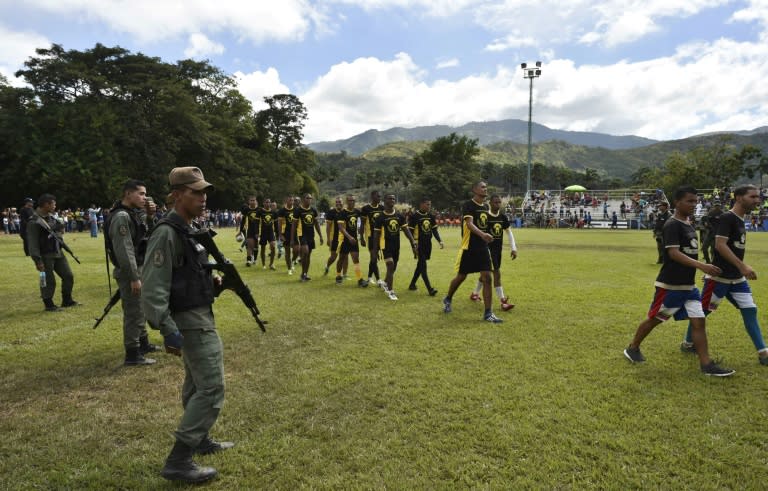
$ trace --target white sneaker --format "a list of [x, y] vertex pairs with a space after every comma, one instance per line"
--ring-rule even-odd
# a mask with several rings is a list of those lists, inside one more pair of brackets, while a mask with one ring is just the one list
[[293, 275], [294, 273], [294, 268], [290, 268], [288, 271], [288, 275]]
[[395, 293], [394, 290], [388, 290], [387, 292], [386, 290], [387, 295], [390, 300], [397, 301], [398, 299], [398, 298]]
[[387, 284], [385, 280], [381, 279], [377, 281], [378, 285], [379, 286], [386, 291], [387, 291]]

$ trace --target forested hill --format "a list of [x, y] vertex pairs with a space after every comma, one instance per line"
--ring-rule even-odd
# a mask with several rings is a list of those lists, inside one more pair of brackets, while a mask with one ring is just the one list
[[[327, 142], [309, 143], [308, 147], [317, 152], [335, 153], [343, 151], [352, 156], [358, 156], [385, 144], [395, 142], [428, 141], [454, 133], [476, 139], [482, 147], [505, 141], [527, 144], [528, 132], [527, 121], [512, 119], [507, 120], [484, 122], [472, 122], [456, 128], [444, 125], [405, 128], [397, 127], [382, 131], [370, 130], [347, 139]], [[627, 149], [645, 146], [655, 143], [655, 140], [634, 136], [619, 136], [590, 132], [567, 131], [553, 129], [533, 122], [532, 129], [532, 139], [534, 143], [557, 140], [576, 145], [609, 149]]]
[[[637, 148], [613, 150], [572, 144], [562, 141], [549, 141], [533, 145], [533, 182], [545, 187], [556, 186], [571, 178], [578, 178], [579, 174], [591, 175], [603, 186], [618, 186], [632, 184], [633, 176], [643, 173], [644, 169], [661, 169], [669, 158], [676, 154], [684, 154], [698, 148], [713, 148], [724, 143], [734, 148], [753, 146], [761, 150], [764, 155], [768, 155], [768, 127], [761, 132], [754, 131], [731, 134], [719, 133], [661, 142]], [[329, 192], [340, 192], [345, 189], [362, 188], [380, 183], [407, 179], [408, 170], [414, 157], [429, 148], [431, 141], [412, 141], [387, 143], [356, 157], [349, 154], [339, 153], [318, 153], [319, 166], [333, 176], [333, 180], [326, 180], [320, 187]], [[479, 147], [479, 153], [475, 159], [479, 167], [485, 167], [485, 175], [504, 174], [507, 187], [513, 191], [524, 188], [524, 176], [527, 163], [527, 145], [507, 141]]]

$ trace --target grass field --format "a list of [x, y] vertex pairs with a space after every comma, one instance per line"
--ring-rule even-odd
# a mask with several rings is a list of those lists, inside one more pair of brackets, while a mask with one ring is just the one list
[[[768, 368], [760, 365], [735, 309], [725, 305], [708, 323], [711, 352], [738, 372], [730, 380], [702, 377], [695, 358], [678, 351], [685, 324], [664, 323], [642, 344], [647, 363], [631, 366], [621, 354], [648, 308], [656, 273], [655, 244], [649, 232], [581, 230], [517, 230], [520, 257], [503, 265], [504, 288], [517, 305], [498, 326], [481, 322], [482, 307], [467, 300], [473, 277], [456, 294], [453, 315], [442, 314], [440, 300], [452, 276], [459, 235], [455, 229], [443, 231], [446, 250], [435, 249], [430, 267], [438, 297], [406, 290], [415, 262], [405, 254], [394, 284], [401, 300], [392, 303], [378, 288], [357, 289], [351, 280], [340, 287], [320, 273], [328, 250], [316, 250], [309, 284], [285, 274], [284, 263], [277, 272], [240, 267], [269, 325], [262, 335], [236, 296], [225, 292], [214, 307], [225, 348], [227, 399], [212, 436], [237, 442], [235, 450], [198, 460], [218, 468], [220, 475], [210, 489], [451, 489], [764, 489], [768, 460], [765, 429]], [[76, 276], [75, 298], [85, 305], [59, 313], [43, 313], [32, 261], [22, 256], [19, 237], [0, 236], [0, 374], [0, 489], [146, 489], [174, 487], [158, 476], [181, 412], [179, 396], [183, 370], [180, 359], [160, 353], [155, 367], [122, 368], [121, 312], [118, 305], [96, 331], [90, 328], [108, 299], [102, 242], [83, 233], [66, 236], [84, 264], [71, 264]], [[768, 234], [749, 235], [747, 261], [760, 273], [768, 274]], [[216, 238], [224, 253], [242, 265], [231, 229]], [[752, 283], [765, 332], [766, 278]], [[159, 333], [150, 331], [153, 342], [160, 343]]]

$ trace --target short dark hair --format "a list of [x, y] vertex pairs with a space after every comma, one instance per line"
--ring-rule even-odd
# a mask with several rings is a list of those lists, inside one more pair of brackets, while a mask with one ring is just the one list
[[687, 194], [691, 194], [698, 195], [697, 189], [692, 186], [681, 186], [675, 190], [673, 196], [673, 200], [676, 202], [681, 199]]
[[427, 196], [423, 196], [420, 200], [420, 203], [424, 203], [432, 200], [431, 199], [431, 198]]
[[146, 185], [143, 181], [136, 179], [129, 179], [123, 184], [122, 188], [123, 194], [127, 191], [132, 191], [136, 190], [140, 187], [146, 187]]
[[501, 199], [500, 195], [496, 194], [494, 194], [490, 196], [490, 200], [492, 200], [496, 198], [497, 198]]
[[38, 206], [41, 206], [51, 202], [56, 201], [56, 197], [53, 195], [49, 193], [43, 193], [38, 199]]
[[734, 192], [734, 197], [743, 196], [747, 194], [750, 191], [755, 190], [753, 191], [758, 191], [759, 189], [754, 185], [750, 184], [746, 184], [738, 187], [734, 189], [733, 194]]

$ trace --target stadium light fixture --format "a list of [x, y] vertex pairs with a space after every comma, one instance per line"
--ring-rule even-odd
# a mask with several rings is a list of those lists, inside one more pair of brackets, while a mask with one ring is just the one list
[[535, 61], [535, 68], [529, 68], [527, 63], [521, 63], [521, 68], [523, 71], [525, 79], [529, 79], [529, 109], [528, 132], [528, 144], [527, 167], [527, 184], [526, 191], [528, 200], [531, 198], [531, 177], [532, 155], [532, 102], [533, 79], [541, 76], [542, 70], [541, 71], [542, 61]]

